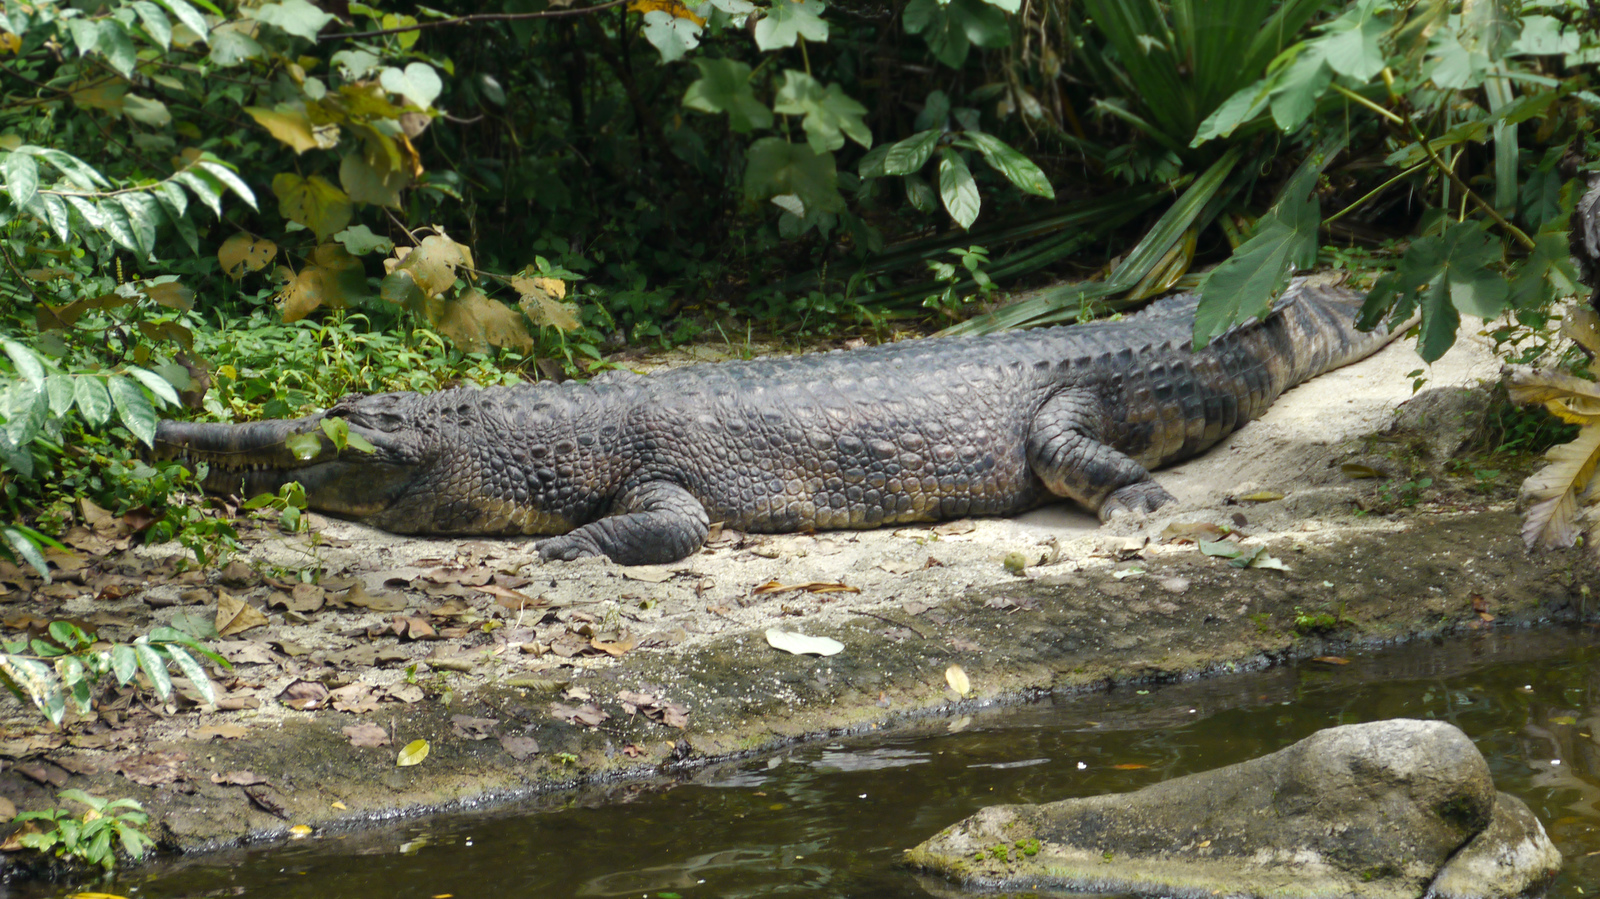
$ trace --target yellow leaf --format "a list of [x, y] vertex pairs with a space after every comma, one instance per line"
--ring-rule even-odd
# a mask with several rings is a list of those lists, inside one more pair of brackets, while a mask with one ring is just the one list
[[1561, 419], [1570, 423], [1585, 424], [1600, 420], [1600, 384], [1562, 372], [1543, 370], [1515, 370], [1507, 387], [1510, 398], [1516, 403], [1540, 403]]
[[945, 678], [950, 687], [960, 696], [965, 697], [970, 693], [971, 689], [970, 679], [959, 664], [951, 664], [945, 671]]
[[109, 80], [73, 90], [71, 94], [73, 100], [78, 106], [102, 109], [114, 113], [121, 113], [125, 104], [125, 96], [129, 89], [129, 83], [118, 80]]
[[302, 839], [311, 835], [315, 830], [310, 826], [302, 824], [290, 827], [288, 832], [293, 839]]
[[521, 319], [509, 306], [489, 298], [474, 287], [455, 300], [442, 303], [431, 316], [436, 328], [464, 352], [486, 352], [490, 346], [513, 348], [525, 353], [533, 350], [534, 342]]
[[1275, 491], [1263, 490], [1244, 495], [1237, 498], [1240, 502], [1269, 502], [1283, 499], [1284, 495]]
[[1576, 305], [1566, 314], [1561, 329], [1562, 334], [1580, 344], [1592, 354], [1600, 354], [1600, 314], [1588, 306]]
[[352, 201], [399, 209], [401, 205], [400, 191], [409, 185], [411, 176], [397, 168], [380, 171], [369, 162], [366, 154], [358, 152], [349, 152], [342, 158], [339, 173], [341, 183]]
[[565, 282], [560, 279], [544, 277], [537, 277], [533, 279], [534, 285], [542, 289], [557, 299], [564, 299], [566, 295], [566, 287]]
[[317, 174], [306, 178], [292, 173], [284, 172], [273, 177], [272, 188], [279, 201], [279, 210], [282, 215], [312, 230], [320, 242], [347, 227], [351, 217], [351, 205], [348, 195]]
[[[511, 279], [511, 284], [521, 295], [520, 308], [536, 326], [552, 326], [564, 331], [572, 331], [580, 324], [575, 306], [560, 301], [557, 296], [564, 295], [564, 283], [556, 279], [519, 276]], [[554, 294], [544, 285], [551, 282], [561, 286], [561, 295]]]
[[1600, 459], [1600, 425], [1592, 425], [1583, 429], [1572, 442], [1551, 448], [1545, 455], [1550, 464], [1525, 480], [1521, 489], [1522, 499], [1527, 508], [1521, 534], [1527, 547], [1572, 547], [1578, 535], [1578, 497], [1590, 484]]
[[706, 24], [706, 20], [695, 13], [678, 0], [630, 0], [627, 6], [628, 10], [642, 14], [652, 11], [664, 11], [678, 18], [684, 18], [702, 26]]
[[426, 739], [417, 739], [406, 745], [397, 755], [396, 767], [406, 767], [418, 765], [426, 758], [430, 750], [430, 745]]
[[277, 253], [277, 245], [270, 240], [258, 239], [241, 232], [230, 236], [218, 250], [217, 257], [227, 276], [238, 281], [246, 271], [258, 271], [270, 263]]
[[191, 309], [193, 304], [193, 291], [176, 281], [157, 284], [144, 283], [140, 287], [140, 292], [159, 305], [169, 308], [184, 311]]
[[414, 277], [418, 286], [430, 297], [436, 297], [452, 287], [456, 279], [456, 267], [470, 264], [470, 257], [463, 246], [444, 236], [434, 235], [426, 238], [415, 248], [397, 248], [396, 255], [399, 260], [394, 269], [410, 271]]
[[0, 53], [13, 54], [18, 53], [22, 45], [22, 41], [19, 35], [8, 32], [0, 32]]
[[271, 133], [273, 137], [291, 148], [298, 155], [308, 150], [322, 148], [314, 127], [305, 110], [279, 103], [275, 108], [270, 110], [260, 107], [245, 107], [245, 111], [259, 124]]
[[306, 266], [286, 284], [280, 293], [283, 304], [282, 314], [286, 322], [300, 320], [319, 307], [345, 308], [354, 300], [368, 294], [363, 266], [360, 261], [337, 243], [326, 243], [316, 247], [312, 254], [313, 264]]

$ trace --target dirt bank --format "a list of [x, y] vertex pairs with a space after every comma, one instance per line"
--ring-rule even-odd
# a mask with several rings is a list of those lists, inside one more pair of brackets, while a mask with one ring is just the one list
[[[1107, 683], [1184, 678], [1442, 632], [1583, 617], [1596, 566], [1579, 551], [1528, 557], [1518, 539], [1514, 475], [1462, 468], [1423, 473], [1419, 447], [1451, 444], [1457, 423], [1435, 420], [1420, 438], [1374, 438], [1412, 391], [1413, 350], [1402, 345], [1300, 388], [1209, 455], [1160, 475], [1182, 503], [1147, 522], [1100, 529], [1091, 517], [1056, 507], [1018, 518], [866, 532], [760, 537], [722, 533], [700, 554], [668, 567], [622, 568], [605, 561], [541, 564], [529, 542], [415, 540], [322, 520], [310, 537], [253, 531], [249, 555], [221, 570], [177, 572], [178, 546], [157, 546], [63, 563], [56, 585], [6, 572], [0, 614], [10, 631], [71, 615], [118, 641], [182, 616], [221, 626], [220, 650], [233, 662], [218, 709], [198, 706], [190, 695], [162, 705], [145, 693], [111, 694], [95, 716], [57, 731], [8, 698], [0, 699], [0, 794], [21, 810], [50, 806], [66, 786], [144, 802], [165, 845], [188, 850], [432, 809], [472, 805], [592, 778], [628, 777], [849, 729], [866, 729], [1048, 691], [1093, 689]], [[1475, 384], [1498, 368], [1483, 346], [1469, 342], [1432, 369], [1430, 387]], [[768, 627], [837, 639], [844, 649], [831, 657], [790, 655], [767, 644]], [[415, 766], [396, 766], [398, 751], [426, 739], [429, 754]], [[1197, 547], [1226, 536], [1236, 563]], [[963, 697], [953, 690], [949, 669], [958, 665], [971, 687]]]

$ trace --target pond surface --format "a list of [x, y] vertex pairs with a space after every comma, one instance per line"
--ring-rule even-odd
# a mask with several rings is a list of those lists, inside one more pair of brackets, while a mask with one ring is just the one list
[[[702, 770], [686, 781], [615, 785], [544, 797], [520, 808], [439, 816], [375, 829], [178, 860], [85, 888], [156, 899], [234, 896], [321, 899], [427, 899], [431, 897], [719, 897], [845, 897], [875, 899], [931, 896], [921, 880], [897, 864], [901, 851], [986, 804], [1043, 801], [1137, 788], [1167, 778], [1225, 765], [1274, 751], [1327, 726], [1398, 717], [1442, 719], [1460, 726], [1486, 755], [1498, 787], [1528, 802], [1567, 859], [1550, 896], [1575, 899], [1600, 894], [1600, 669], [1600, 631], [1584, 630], [1483, 633], [1347, 656], [1348, 665], [1319, 662], [1199, 682], [1071, 697], [803, 747]], [[71, 895], [59, 886], [33, 885], [11, 891], [19, 899]]]

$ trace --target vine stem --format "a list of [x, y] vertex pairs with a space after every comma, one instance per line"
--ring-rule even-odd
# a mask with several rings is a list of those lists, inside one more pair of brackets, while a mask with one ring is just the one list
[[[1384, 108], [1336, 83], [1332, 85], [1336, 92], [1393, 122], [1405, 126], [1426, 155], [1430, 164], [1447, 178], [1453, 186], [1526, 249], [1531, 251], [1536, 248], [1535, 242], [1507, 219], [1490, 204], [1477, 195], [1439, 155], [1408, 113], [1398, 113]], [[1385, 184], [1384, 188], [1400, 177], [1415, 171], [1415, 166]], [[1367, 200], [1370, 194], [1347, 209]]]
[[318, 36], [318, 41], [327, 41], [374, 37], [410, 32], [439, 27], [471, 24], [493, 21], [509, 21], [563, 17], [586, 14], [622, 5], [629, 0], [609, 0], [611, 1], [588, 7], [524, 13], [482, 13], [391, 28], [352, 33], [332, 33]]

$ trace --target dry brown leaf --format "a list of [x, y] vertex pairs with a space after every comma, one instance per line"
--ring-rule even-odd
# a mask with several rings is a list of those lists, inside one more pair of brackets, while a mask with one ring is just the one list
[[224, 591], [219, 591], [215, 625], [220, 636], [231, 636], [253, 628], [267, 624], [268, 620], [263, 613], [241, 600]]
[[215, 785], [251, 786], [270, 783], [266, 778], [247, 770], [238, 770], [220, 774], [214, 773], [210, 775], [210, 781]]
[[233, 724], [221, 724], [191, 729], [189, 733], [191, 738], [201, 741], [216, 739], [229, 740], [238, 739], [249, 733], [249, 728], [241, 725]]
[[766, 594], [793, 591], [801, 591], [815, 593], [830, 593], [835, 592], [860, 593], [860, 589], [837, 582], [811, 582], [802, 584], [784, 585], [773, 579], [753, 589], [751, 594]]
[[390, 743], [389, 735], [383, 728], [373, 724], [364, 722], [342, 728], [343, 733], [348, 737], [352, 746], [359, 748], [372, 748], [386, 746]]
[[501, 735], [498, 739], [503, 749], [517, 761], [523, 761], [539, 752], [539, 744], [534, 738], [526, 736]]
[[613, 657], [619, 657], [632, 650], [638, 645], [638, 639], [626, 631], [614, 641], [606, 641], [598, 637], [592, 638], [589, 644], [592, 648], [597, 649]]
[[396, 594], [387, 592], [375, 594], [369, 592], [363, 583], [357, 582], [339, 598], [342, 602], [375, 612], [385, 613], [403, 611], [407, 606], [406, 599]]
[[1341, 666], [1350, 664], [1349, 660], [1343, 657], [1333, 656], [1319, 656], [1310, 660], [1314, 662], [1331, 665]]
[[280, 702], [292, 708], [302, 711], [314, 710], [322, 707], [327, 703], [330, 693], [327, 687], [318, 682], [302, 680], [296, 680], [288, 685], [277, 697]]
[[559, 720], [583, 726], [595, 727], [612, 717], [593, 703], [586, 703], [580, 706], [570, 706], [560, 703], [551, 703], [551, 715]]

